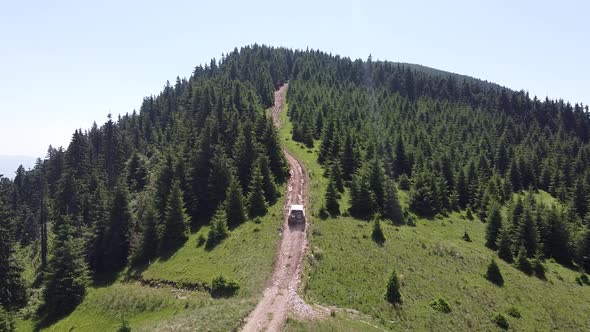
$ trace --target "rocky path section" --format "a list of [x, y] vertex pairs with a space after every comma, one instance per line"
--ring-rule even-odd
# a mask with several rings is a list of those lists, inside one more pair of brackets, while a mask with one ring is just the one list
[[[294, 156], [285, 151], [285, 155], [290, 167], [290, 171], [280, 247], [276, 257], [271, 281], [265, 290], [262, 298], [255, 308], [246, 319], [243, 331], [280, 331], [291, 311], [299, 318], [310, 319], [324, 315], [323, 310], [313, 308], [304, 302], [298, 294], [297, 291], [301, 278], [303, 258], [307, 244], [306, 233], [304, 227], [290, 227], [287, 220], [288, 208], [291, 204], [302, 204], [307, 206], [308, 200], [308, 189], [309, 179], [303, 166]], [[279, 114], [283, 110], [285, 94], [289, 84], [284, 84], [275, 93], [275, 104], [272, 109], [273, 122], [277, 128], [281, 126]]]

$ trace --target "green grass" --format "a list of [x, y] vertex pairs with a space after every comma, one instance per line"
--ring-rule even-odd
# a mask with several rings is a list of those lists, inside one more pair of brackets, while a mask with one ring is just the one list
[[[324, 220], [314, 217], [309, 236], [311, 252], [308, 256], [305, 273], [305, 297], [307, 301], [340, 308], [335, 316], [322, 321], [302, 322], [290, 319], [287, 325], [287, 331], [369, 331], [371, 326], [342, 311], [352, 309], [367, 319], [367, 323], [394, 330], [498, 330], [492, 319], [500, 312], [507, 318], [511, 327], [517, 330], [590, 330], [590, 287], [576, 285], [575, 278], [579, 273], [552, 262], [545, 262], [548, 269], [546, 281], [527, 276], [512, 266], [498, 259], [495, 253], [485, 247], [485, 224], [477, 220], [469, 221], [462, 214], [454, 213], [448, 217], [430, 220], [418, 220], [416, 227], [403, 226], [399, 227], [386, 223], [381, 223], [387, 240], [383, 246], [376, 245], [370, 238], [371, 227], [369, 223], [348, 217], [331, 218]], [[291, 140], [291, 126], [284, 112], [282, 118], [281, 141], [296, 157], [303, 161], [311, 176], [311, 213], [316, 216], [323, 203], [327, 179], [321, 176], [323, 171], [317, 161], [317, 145], [311, 150]], [[387, 281], [393, 267], [397, 270], [402, 286], [403, 305], [397, 309], [385, 301], [384, 294]], [[491, 258], [496, 258], [505, 280], [505, 287], [497, 287], [483, 277]], [[428, 303], [442, 297], [449, 303], [452, 311], [447, 314], [435, 311]], [[534, 198], [548, 204], [558, 203], [548, 193], [540, 192]], [[521, 311], [522, 316], [519, 320], [506, 314], [513, 306]], [[399, 191], [401, 206], [407, 206], [407, 192]], [[346, 192], [340, 203], [342, 212], [348, 206]], [[461, 238], [466, 230], [474, 242], [465, 242]]]
[[[207, 226], [190, 236], [189, 241], [169, 258], [156, 260], [143, 271], [139, 271], [144, 279], [164, 280], [180, 283], [202, 283], [211, 284], [212, 279], [221, 275], [238, 283], [240, 288], [236, 296], [226, 299], [213, 299], [206, 291], [198, 291], [178, 293], [170, 287], [154, 288], [143, 286], [135, 282], [123, 283], [121, 278], [111, 285], [104, 287], [90, 288], [84, 301], [71, 314], [46, 329], [50, 331], [113, 331], [120, 325], [122, 315], [127, 320], [134, 331], [227, 331], [238, 327], [240, 320], [254, 308], [271, 273], [280, 235], [279, 230], [283, 221], [284, 198], [280, 198], [270, 209], [266, 216], [260, 219], [260, 223], [249, 221], [232, 230], [230, 236], [209, 252], [202, 246], [197, 248], [197, 241], [200, 235], [206, 236], [208, 231]], [[34, 329], [34, 322], [29, 320], [17, 320], [17, 331], [30, 331]], [[286, 186], [282, 186], [279, 190], [284, 191]]]
[[[205, 250], [204, 246], [197, 247], [197, 241], [200, 235], [207, 237], [208, 227], [204, 227], [196, 233], [191, 235], [187, 243], [172, 256], [166, 260], [159, 260], [152, 263], [141, 275], [146, 279], [160, 279], [178, 282], [192, 282], [197, 281], [210, 284], [212, 279], [221, 275], [228, 279], [236, 281], [241, 286], [237, 296], [248, 297], [260, 294], [265, 282], [270, 276], [275, 255], [280, 235], [279, 230], [283, 221], [283, 213], [284, 199], [281, 199], [271, 207], [267, 215], [262, 218], [260, 225], [250, 220], [232, 231], [230, 237], [210, 251]], [[281, 187], [280, 191], [284, 193], [284, 187]]]

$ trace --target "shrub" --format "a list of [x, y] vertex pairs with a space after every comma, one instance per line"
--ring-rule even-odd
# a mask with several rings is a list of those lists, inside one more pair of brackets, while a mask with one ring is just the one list
[[497, 314], [494, 318], [493, 320], [496, 324], [499, 327], [505, 330], [506, 330], [509, 328], [509, 324], [506, 318], [501, 314]]
[[452, 311], [449, 305], [446, 300], [442, 298], [438, 298], [438, 299], [431, 302], [430, 301], [430, 306], [434, 309], [440, 312], [445, 313], [449, 313]]
[[522, 317], [520, 312], [518, 308], [514, 307], [511, 307], [507, 312], [507, 314], [513, 317], [518, 319]]
[[130, 332], [131, 330], [131, 329], [127, 320], [123, 317], [121, 317], [120, 325], [119, 326], [117, 330], [117, 332]]
[[473, 216], [471, 209], [472, 208], [467, 208], [466, 214], [466, 218], [469, 220], [473, 220], [474, 219]]
[[463, 240], [467, 242], [472, 242], [471, 238], [470, 237], [470, 236], [467, 231], [465, 231], [463, 236], [462, 237]]
[[210, 293], [212, 297], [216, 298], [223, 297], [230, 297], [234, 295], [239, 289], [239, 285], [235, 282], [226, 280], [222, 275], [212, 280], [212, 285]]
[[393, 304], [402, 302], [401, 299], [400, 286], [398, 277], [395, 270], [393, 270], [387, 285], [387, 290], [385, 296], [388, 302], [392, 303]]
[[580, 278], [580, 281], [587, 285], [590, 285], [590, 281], [588, 276], [586, 274], [582, 273], [579, 278]]
[[501, 287], [504, 283], [503, 277], [500, 271], [499, 267], [493, 258], [492, 260], [488, 266], [486, 275], [486, 279], [495, 284]]

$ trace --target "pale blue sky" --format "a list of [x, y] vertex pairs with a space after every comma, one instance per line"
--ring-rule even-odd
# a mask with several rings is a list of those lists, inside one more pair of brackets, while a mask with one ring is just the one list
[[493, 81], [517, 90], [523, 89], [541, 97], [561, 98], [574, 102], [590, 102], [590, 31], [589, 22], [590, 6], [583, 1], [416, 1], [235, 1], [96, 1], [85, 4], [80, 1], [0, 1], [0, 155], [21, 155], [44, 156], [49, 144], [66, 147], [75, 128], [89, 128], [93, 121], [102, 124], [108, 113], [123, 114], [139, 107], [143, 97], [160, 91], [166, 81], [189, 75], [195, 66], [243, 45], [257, 43], [294, 48], [314, 48], [355, 58], [365, 58], [370, 54], [376, 59], [417, 63]]

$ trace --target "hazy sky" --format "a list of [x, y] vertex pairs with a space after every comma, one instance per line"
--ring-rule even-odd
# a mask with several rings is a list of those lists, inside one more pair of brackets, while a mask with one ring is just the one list
[[0, 1], [0, 155], [21, 155], [44, 156], [49, 144], [66, 147], [75, 128], [88, 129], [94, 120], [103, 124], [108, 113], [123, 114], [139, 108], [143, 97], [160, 91], [166, 81], [189, 75], [195, 66], [243, 45], [256, 43], [295, 48], [314, 48], [355, 58], [366, 58], [370, 54], [376, 59], [416, 63], [481, 78], [542, 97], [562, 98], [574, 102], [590, 103], [590, 28], [588, 24], [590, 6], [583, 1], [372, 1], [235, 1], [102, 1]]

